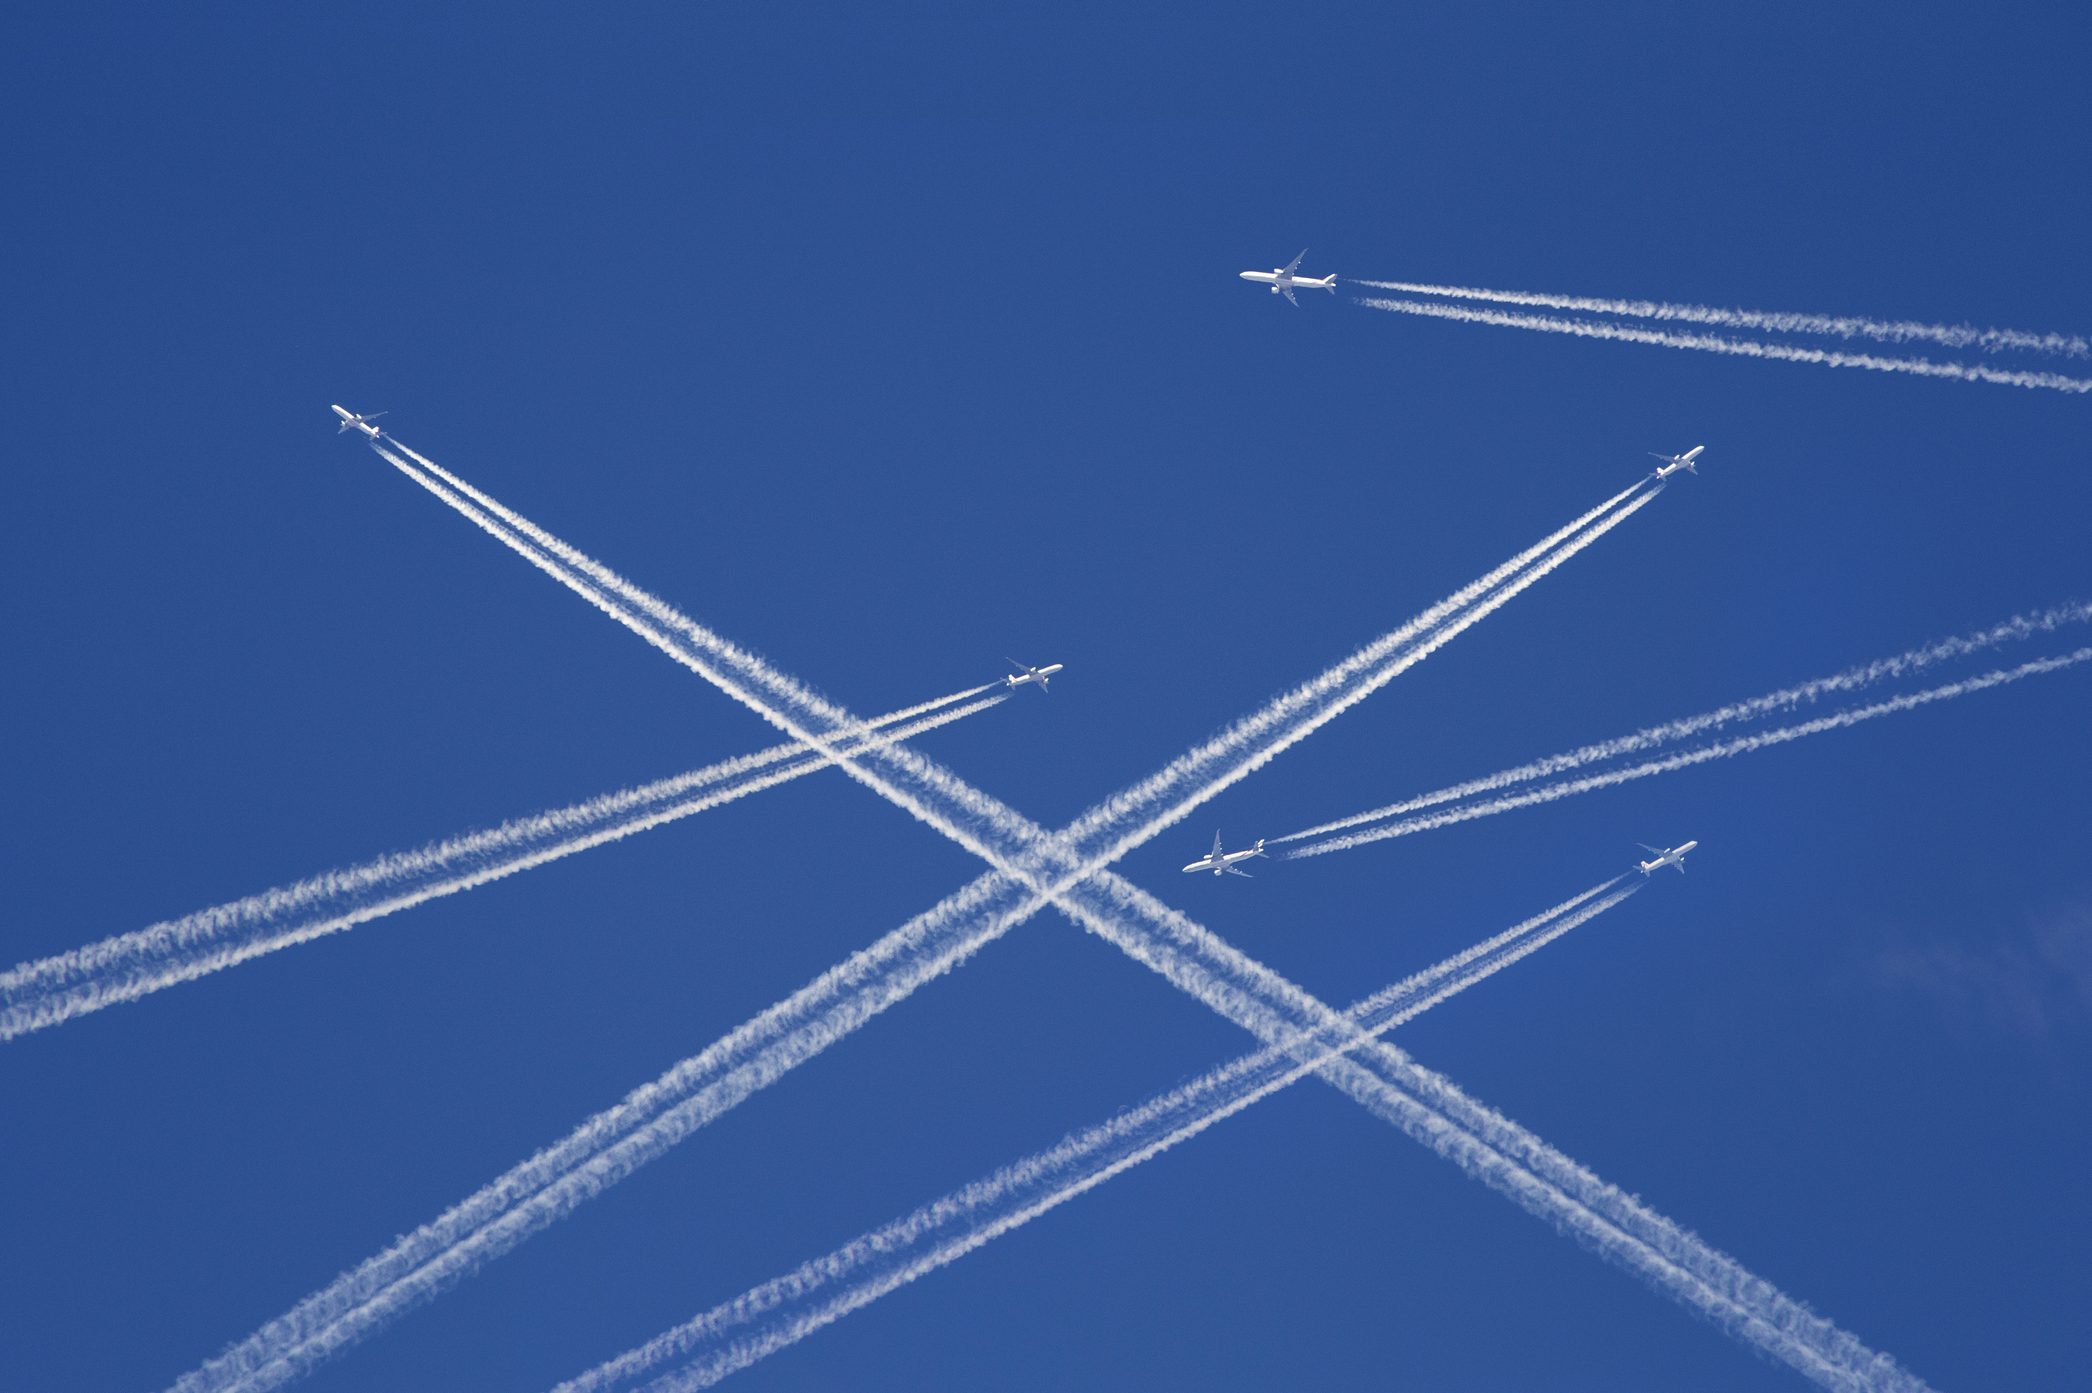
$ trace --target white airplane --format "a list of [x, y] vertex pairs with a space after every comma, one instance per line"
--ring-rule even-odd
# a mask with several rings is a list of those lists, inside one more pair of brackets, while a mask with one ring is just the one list
[[1306, 254], [1304, 250], [1286, 266], [1268, 271], [1243, 271], [1238, 274], [1244, 280], [1270, 285], [1272, 294], [1284, 294], [1290, 303], [1299, 306], [1294, 294], [1295, 287], [1320, 288], [1334, 293], [1337, 278], [1334, 273], [1322, 278], [1302, 277], [1294, 274]]
[[1064, 665], [1055, 663], [1039, 668], [1017, 662], [1013, 659], [1006, 659], [1017, 672], [1003, 678], [1007, 687], [1013, 690], [1024, 684], [1036, 683], [1044, 693], [1049, 690], [1048, 679], [1063, 670]]
[[1697, 840], [1692, 840], [1677, 847], [1666, 849], [1640, 844], [1644, 850], [1652, 853], [1653, 859], [1635, 863], [1642, 874], [1646, 877], [1655, 870], [1668, 866], [1675, 866], [1683, 874], [1685, 869], [1684, 857], [1698, 846]]
[[1663, 480], [1680, 471], [1696, 473], [1696, 460], [1706, 447], [1699, 445], [1680, 455], [1666, 455], [1650, 452], [1652, 457], [1662, 461], [1655, 474], [1656, 479]]
[[337, 433], [342, 433], [354, 429], [360, 431], [374, 441], [382, 435], [382, 430], [371, 423], [378, 417], [389, 413], [381, 412], [359, 415], [351, 412], [336, 403], [331, 408], [340, 419], [341, 423]]
[[1248, 873], [1239, 869], [1238, 863], [1250, 859], [1265, 856], [1265, 841], [1261, 838], [1248, 850], [1231, 853], [1223, 852], [1220, 832], [1216, 832], [1212, 850], [1207, 856], [1182, 868], [1187, 873], [1210, 871], [1215, 875], [1230, 874], [1251, 878]]

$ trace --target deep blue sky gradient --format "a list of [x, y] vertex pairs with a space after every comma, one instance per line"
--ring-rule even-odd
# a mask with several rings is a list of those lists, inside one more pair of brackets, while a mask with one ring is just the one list
[[[1640, 841], [1703, 840], [1695, 866], [1404, 1032], [1417, 1055], [1945, 1389], [2065, 1387], [2092, 1358], [2085, 1151], [2092, 1138], [2092, 679], [2082, 671], [1623, 790], [1223, 882], [1175, 875], [1210, 837], [1273, 834], [2091, 592], [2085, 399], [1582, 342], [1374, 314], [1316, 294], [1298, 313], [1232, 278], [1311, 244], [1311, 271], [2091, 331], [2083, 7], [1445, 7], [1434, 15], [1221, 5], [1141, 18], [1117, 7], [720, 9], [663, 6], [16, 12], [5, 23], [5, 527], [7, 960], [39, 956], [358, 859], [772, 743], [769, 729], [544, 580], [329, 426], [328, 401], [380, 410], [402, 439], [864, 713], [989, 679], [1005, 654], [1069, 664], [1063, 682], [925, 740], [925, 749], [1032, 816], [1057, 823], [1628, 483], [1651, 451], [1709, 443], [1704, 471], [1381, 695], [1125, 864], [1126, 872], [1312, 989], [1348, 1001], [1615, 872]], [[153, 1389], [974, 874], [967, 856], [833, 775], [0, 1048], [0, 1388]], [[743, 1375], [749, 1388], [1789, 1388], [1797, 1384], [1319, 1087], [1302, 1086]], [[308, 1388], [536, 1389], [1243, 1047], [1242, 1036], [1103, 946], [1043, 917], [540, 1238], [314, 1377]]]

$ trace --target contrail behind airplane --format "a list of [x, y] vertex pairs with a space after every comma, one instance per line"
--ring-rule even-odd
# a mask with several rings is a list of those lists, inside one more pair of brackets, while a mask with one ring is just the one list
[[[1863, 1377], [1884, 1386], [1921, 1387], [1888, 1359], [1806, 1310], [1692, 1235], [1591, 1174], [1508, 1119], [1468, 1099], [1456, 1086], [1384, 1043], [1364, 1045], [1359, 1061], [1332, 1060], [1324, 1075], [1356, 1101], [1521, 1205], [1768, 1354], [1831, 1388], [1849, 1386]], [[1318, 1029], [1349, 1033], [1341, 1014], [1184, 916], [1099, 866], [1076, 866], [1062, 875], [1067, 856], [1058, 839], [941, 770], [926, 767], [912, 790], [844, 761], [863, 781], [1025, 886], [1033, 902], [1049, 899], [1085, 927], [1218, 1013], [1271, 1044], [1292, 1045]], [[721, 676], [694, 655], [682, 653], [608, 595], [563, 572], [552, 555], [505, 536], [501, 528], [429, 477], [416, 479], [578, 593], [781, 725], [788, 720], [746, 685], [790, 694], [805, 691], [739, 655], [728, 655], [742, 679]], [[1447, 625], [1437, 642], [1464, 628], [1651, 501], [1654, 489], [1629, 501]], [[688, 631], [710, 660], [721, 658], [720, 640], [646, 596], [643, 608]], [[1012, 856], [1001, 856], [953, 816], [948, 799], [1012, 842]], [[308, 1352], [337, 1338], [322, 1329], [271, 1359], [272, 1368], [324, 1355]], [[1290, 737], [1296, 740], [1343, 708], [1334, 703], [1322, 720], [1302, 721]], [[364, 1324], [380, 1318], [383, 1293], [356, 1316]], [[1194, 804], [1188, 801], [1154, 819], [1160, 826]], [[221, 1368], [244, 1360], [238, 1348], [212, 1364]]]
[[1536, 293], [1391, 281], [1354, 279], [1350, 283], [1378, 289], [1443, 298], [1565, 310], [1738, 329], [1850, 339], [1863, 338], [1886, 343], [1928, 342], [1989, 352], [2012, 350], [2075, 357], [2092, 356], [2092, 344], [2081, 336], [1907, 321], [1887, 321], [1864, 317], [1747, 310], [1655, 301]]
[[[262, 955], [343, 930], [701, 812], [825, 768], [831, 762], [801, 745], [784, 745], [672, 777], [334, 871], [18, 966], [0, 976], [0, 1042], [198, 978]], [[984, 685], [880, 717], [860, 743], [908, 739], [995, 706], [1008, 697]]]
[[2010, 669], [1999, 669], [1951, 683], [1850, 708], [1810, 720], [1699, 747], [1616, 769], [1544, 783], [1516, 792], [1366, 826], [1305, 844], [1282, 854], [1283, 859], [1303, 859], [1490, 816], [1784, 744], [1827, 731], [1843, 729], [1875, 719], [2076, 666], [2092, 658], [2092, 645], [2063, 655], [2026, 662]]
[[1941, 640], [1830, 675], [1692, 716], [1654, 725], [1628, 735], [1596, 743], [1268, 840], [1273, 845], [1310, 840], [1428, 808], [1473, 797], [1686, 740], [1693, 736], [1818, 703], [1823, 697], [1855, 692], [1954, 660], [2092, 619], [2092, 603], [2075, 602], [2007, 619], [1978, 633]]
[[1590, 338], [1740, 356], [2049, 390], [2075, 394], [2092, 392], [2092, 381], [2051, 372], [2004, 369], [1982, 364], [1949, 363], [1816, 348], [1768, 340], [1753, 340], [1635, 327], [1611, 321], [1563, 318], [1416, 300], [1364, 297], [1353, 303], [1382, 311]]
[[[704, 1388], [1063, 1204], [1301, 1079], [1363, 1039], [1322, 1040], [1290, 1050], [1269, 1047], [1253, 1052], [947, 1195], [657, 1337], [558, 1387], [555, 1393], [599, 1393], [679, 1359], [690, 1361], [652, 1389]], [[1617, 876], [1352, 1006], [1345, 1015], [1368, 1038], [1392, 1030], [1612, 908], [1642, 888]]]
[[[1123, 826], [1129, 808], [1149, 813], [1147, 822], [1044, 886], [1007, 873], [985, 875], [606, 1111], [318, 1292], [177, 1382], [181, 1390], [277, 1387], [576, 1207], [1034, 914], [1106, 863], [1196, 807], [1202, 795], [1178, 775], [1137, 785], [1129, 800], [1078, 825], [1099, 832]], [[1358, 698], [1361, 680], [1379, 682], [1430, 653], [1646, 505], [1659, 492], [1637, 483], [1486, 576], [1494, 590], [1470, 585], [1395, 632], [1421, 635], [1389, 656], [1377, 643], [1266, 707], [1294, 718], [1242, 721], [1236, 739], [1208, 742], [1190, 767], [1220, 767], [1204, 786], [1237, 779], [1256, 766], [1257, 742], [1268, 752], [1299, 740]], [[382, 446], [374, 446], [389, 463], [537, 567], [672, 657], [715, 681], [712, 667], [679, 648], [674, 633], [690, 633], [710, 657], [731, 646], [601, 566], [551, 536], [444, 471], [424, 471]], [[804, 692], [779, 675], [757, 672], [753, 680], [788, 692]], [[1044, 834], [1002, 810], [1030, 847]], [[1107, 875], [1115, 899], [1130, 901], [1133, 888]], [[728, 689], [745, 704], [760, 706], [746, 685]], [[724, 660], [739, 665], [758, 661], [731, 649]], [[944, 831], [933, 809], [909, 809]]]

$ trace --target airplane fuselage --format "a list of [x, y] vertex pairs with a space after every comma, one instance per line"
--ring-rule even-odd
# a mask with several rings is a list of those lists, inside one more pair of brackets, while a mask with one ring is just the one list
[[1035, 683], [1045, 690], [1050, 677], [1062, 671], [1064, 665], [1055, 663], [1041, 668], [1026, 667], [1022, 672], [1005, 676], [1003, 680], [1008, 688], [1013, 690], [1022, 685]]
[[[1264, 842], [1261, 838], [1249, 849], [1232, 853], [1220, 852], [1217, 844], [1214, 852], [1182, 868], [1184, 873], [1209, 872], [1217, 876], [1228, 873], [1242, 862], [1264, 856]], [[1245, 874], [1238, 870], [1235, 874]]]
[[1660, 481], [1667, 479], [1678, 472], [1696, 472], [1696, 460], [1705, 449], [1705, 445], [1699, 445], [1680, 455], [1672, 456], [1658, 456], [1663, 462], [1655, 473], [1655, 478]]
[[1248, 281], [1269, 285], [1272, 293], [1277, 294], [1287, 289], [1302, 288], [1320, 288], [1334, 292], [1337, 278], [1334, 273], [1321, 278], [1301, 277], [1279, 270], [1267, 271], [1245, 271], [1238, 273], [1240, 278]]
[[368, 420], [335, 403], [331, 408], [341, 420], [338, 432], [354, 429], [366, 435], [369, 439], [377, 440], [383, 432]]
[[1697, 840], [1693, 840], [1676, 847], [1661, 851], [1650, 861], [1637, 861], [1637, 866], [1643, 875], [1647, 876], [1655, 870], [1668, 866], [1673, 866], [1683, 872], [1685, 856], [1698, 846]]

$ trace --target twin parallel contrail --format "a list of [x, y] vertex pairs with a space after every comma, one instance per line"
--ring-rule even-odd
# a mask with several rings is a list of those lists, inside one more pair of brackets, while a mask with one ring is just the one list
[[1832, 350], [1770, 340], [1742, 339], [1664, 329], [1643, 328], [1608, 320], [1570, 318], [1481, 308], [1470, 305], [1377, 297], [1360, 297], [1354, 303], [1382, 311], [1589, 338], [1748, 357], [2015, 386], [2077, 394], [2092, 392], [2092, 380], [2050, 372]]
[[[1310, 843], [1284, 855], [1289, 859], [1311, 856], [1525, 806], [1782, 743], [2074, 665], [2077, 658], [2045, 659], [1778, 729], [1712, 744], [1592, 778], [1542, 782], [1582, 769], [1681, 744], [1692, 738], [1814, 706], [1827, 698], [1854, 693], [1955, 660], [2092, 620], [2092, 604], [2077, 602], [2014, 617], [1977, 633], [1942, 640], [1832, 675], [1517, 766], [1269, 840], [1271, 844]], [[1450, 804], [1462, 805], [1452, 812], [1432, 817], [1410, 816]], [[1502, 798], [1486, 797], [1515, 787], [1526, 791]]]
[[1792, 312], [1759, 311], [1621, 298], [1574, 296], [1377, 280], [1353, 280], [1353, 284], [1412, 295], [1563, 310], [1736, 329], [1895, 343], [1929, 342], [1955, 348], [1973, 348], [1986, 352], [2017, 351], [2082, 358], [2092, 356], [2092, 343], [2081, 336], [2002, 329]]
[[[177, 1383], [179, 1390], [274, 1387], [322, 1360], [560, 1217], [967, 957], [1101, 869], [1100, 856], [1065, 869], [1069, 854], [1055, 846], [1057, 869], [1043, 885], [1029, 853], [1039, 841], [1025, 821], [1003, 810], [972, 828], [976, 843], [993, 822], [1016, 823], [1026, 861], [1019, 875], [989, 873], [750, 1021], [350, 1272]], [[1655, 494], [1637, 484], [1521, 554], [1480, 581], [1397, 631], [1415, 641], [1374, 646], [1273, 703], [1264, 712], [1186, 758], [1190, 769], [1203, 772], [1202, 788], [1185, 789], [1179, 780], [1151, 780], [1120, 806], [1147, 812], [1146, 827], [1106, 836], [1118, 818], [1095, 814], [1080, 825], [1111, 855], [1122, 854], [1355, 701], [1361, 684], [1379, 685], [1422, 658], [1646, 504]], [[381, 448], [388, 461], [504, 544], [663, 651], [710, 677], [706, 660], [725, 652], [740, 676], [753, 661], [689, 621], [556, 540], [416, 454], [413, 463]], [[787, 680], [759, 673], [756, 680], [819, 716], [828, 714]], [[1130, 885], [1106, 878], [1119, 898], [1138, 895]], [[969, 790], [968, 811], [992, 801]], [[744, 685], [732, 694], [759, 708]], [[945, 816], [910, 807], [926, 821]]]
[[[1322, 1074], [1367, 1108], [1528, 1209], [1767, 1354], [1828, 1387], [1922, 1387], [1891, 1361], [1792, 1301], [1689, 1233], [1600, 1179], [1383, 1041], [1326, 1065]], [[1347, 1043], [1358, 1033], [1333, 1009], [1117, 876], [1069, 860], [1066, 844], [935, 766], [910, 770], [915, 786], [904, 791], [892, 776], [843, 760], [854, 776], [977, 853], [1022, 887], [1033, 905], [1048, 901], [1179, 988], [1269, 1043], [1295, 1047], [1321, 1030]], [[694, 624], [585, 558], [571, 573], [559, 561], [572, 550], [473, 491], [474, 502], [389, 455], [398, 467], [576, 592], [788, 730], [793, 714], [768, 708], [754, 686], [819, 715], [801, 689]], [[1362, 681], [1411, 664], [1626, 518], [1655, 496], [1651, 491], [1620, 505]], [[1329, 720], [1355, 698], [1342, 686], [1323, 703], [1304, 705], [1295, 720], [1220, 760], [1208, 786], [1218, 786]], [[379, 1297], [272, 1360], [244, 1386], [268, 1386], [350, 1324], [382, 1317], [388, 1296]], [[1161, 826], [1196, 805], [1197, 795], [1158, 789], [1151, 797], [1168, 805], [1154, 820]], [[681, 629], [704, 651], [690, 654], [620, 600]], [[981, 849], [989, 834], [1010, 837], [1015, 856], [1001, 857]], [[723, 680], [706, 668], [723, 655], [732, 660], [735, 678]], [[901, 764], [903, 752], [888, 750], [867, 761]], [[217, 1364], [243, 1362], [238, 1347]], [[518, 524], [513, 532], [493, 519], [504, 515]], [[959, 810], [980, 820], [962, 826]]]
[[1540, 783], [1534, 787], [1370, 825], [1306, 844], [1284, 854], [1287, 860], [1312, 857], [1549, 802], [1783, 744], [1828, 731], [1844, 729], [1871, 720], [2077, 666], [2092, 659], [2092, 645], [2071, 652], [1843, 710], [1817, 718], [1705, 745], [1598, 773]]
[[[710, 1386], [1146, 1161], [1319, 1069], [1347, 1046], [1319, 1038], [1310, 1045], [1256, 1051], [997, 1171], [743, 1294], [559, 1386], [557, 1393], [599, 1393], [681, 1360], [682, 1366], [650, 1387], [681, 1390]], [[1390, 1031], [1603, 913], [1642, 888], [1616, 877], [1349, 1007], [1345, 1017], [1367, 1038]]]
[[[693, 771], [334, 871], [18, 966], [0, 976], [0, 1042], [50, 1026], [465, 890], [690, 816], [828, 767], [830, 761], [802, 745], [783, 745]], [[871, 723], [861, 742], [905, 740], [985, 710], [1006, 699], [991, 684], [888, 714]]]

